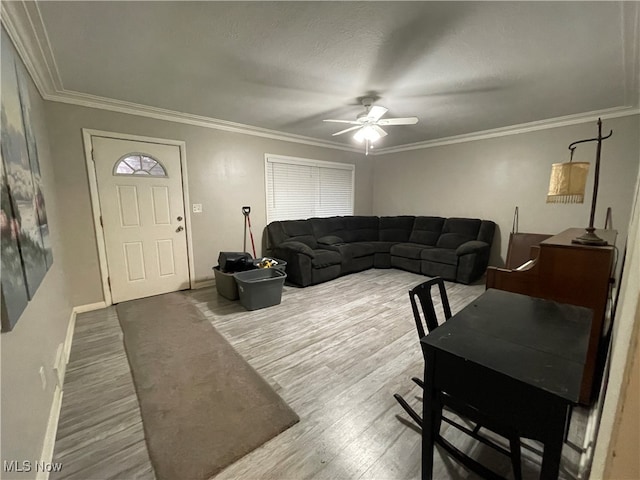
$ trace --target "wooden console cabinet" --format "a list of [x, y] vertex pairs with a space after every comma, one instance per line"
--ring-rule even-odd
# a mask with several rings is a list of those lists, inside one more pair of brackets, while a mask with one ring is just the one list
[[531, 251], [537, 252], [537, 257], [517, 269], [511, 270], [492, 267], [488, 267], [486, 287], [498, 289], [585, 307], [593, 309], [594, 314], [587, 357], [580, 395], [580, 402], [586, 405], [590, 404], [598, 390], [605, 353], [606, 344], [601, 340], [608, 335], [609, 323], [606, 316], [610, 289], [612, 281], [615, 252], [614, 248], [617, 232], [613, 230], [597, 230], [596, 234], [609, 242], [608, 246], [588, 246], [572, 243], [571, 240], [579, 236], [585, 231], [581, 228], [570, 228], [541, 242], [538, 248]]

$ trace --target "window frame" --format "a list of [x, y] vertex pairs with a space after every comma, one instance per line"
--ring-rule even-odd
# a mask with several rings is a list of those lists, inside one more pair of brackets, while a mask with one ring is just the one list
[[[270, 197], [269, 184], [269, 163], [274, 163], [287, 164], [318, 168], [347, 170], [351, 172], [351, 196], [350, 200], [351, 212], [349, 215], [353, 215], [355, 208], [355, 165], [350, 163], [334, 162], [330, 161], [310, 159], [307, 158], [265, 153], [264, 170], [265, 194], [265, 209], [266, 223], [268, 224], [277, 220], [270, 218], [269, 212], [270, 211], [269, 204]], [[310, 218], [317, 215], [312, 215]]]

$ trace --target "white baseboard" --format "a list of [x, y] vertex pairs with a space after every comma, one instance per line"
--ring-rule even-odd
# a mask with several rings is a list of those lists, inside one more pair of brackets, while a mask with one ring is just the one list
[[[50, 414], [41, 455], [41, 461], [45, 464], [51, 463], [53, 459], [57, 429], [61, 411], [63, 392], [57, 385], [54, 392], [54, 394]], [[49, 476], [49, 472], [45, 469], [41, 470], [38, 470], [35, 480], [48, 480]]]
[[65, 340], [64, 350], [65, 366], [67, 362], [68, 364], [72, 344], [75, 327], [76, 319], [77, 314], [84, 313], [97, 310], [102, 309], [107, 307], [106, 303], [103, 301], [100, 302], [73, 307], [69, 323]]
[[75, 314], [98, 310], [101, 309], [106, 308], [107, 306], [106, 302], [103, 301], [95, 303], [89, 304], [74, 307], [73, 310]]

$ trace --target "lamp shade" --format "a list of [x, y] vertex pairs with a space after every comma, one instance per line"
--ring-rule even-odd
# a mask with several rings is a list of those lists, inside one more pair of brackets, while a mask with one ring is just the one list
[[547, 203], [583, 203], [587, 177], [589, 168], [589, 163], [585, 162], [571, 162], [567, 163], [561, 163], [553, 164], [551, 174], [548, 194], [547, 197]]

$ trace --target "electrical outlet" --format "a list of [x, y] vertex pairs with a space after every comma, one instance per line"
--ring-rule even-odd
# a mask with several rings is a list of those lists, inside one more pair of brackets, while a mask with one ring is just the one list
[[202, 213], [202, 204], [194, 204], [193, 203], [192, 208], [193, 213]]
[[43, 366], [41, 366], [39, 370], [40, 378], [41, 378], [42, 388], [44, 390], [46, 390], [47, 385], [47, 381]]

